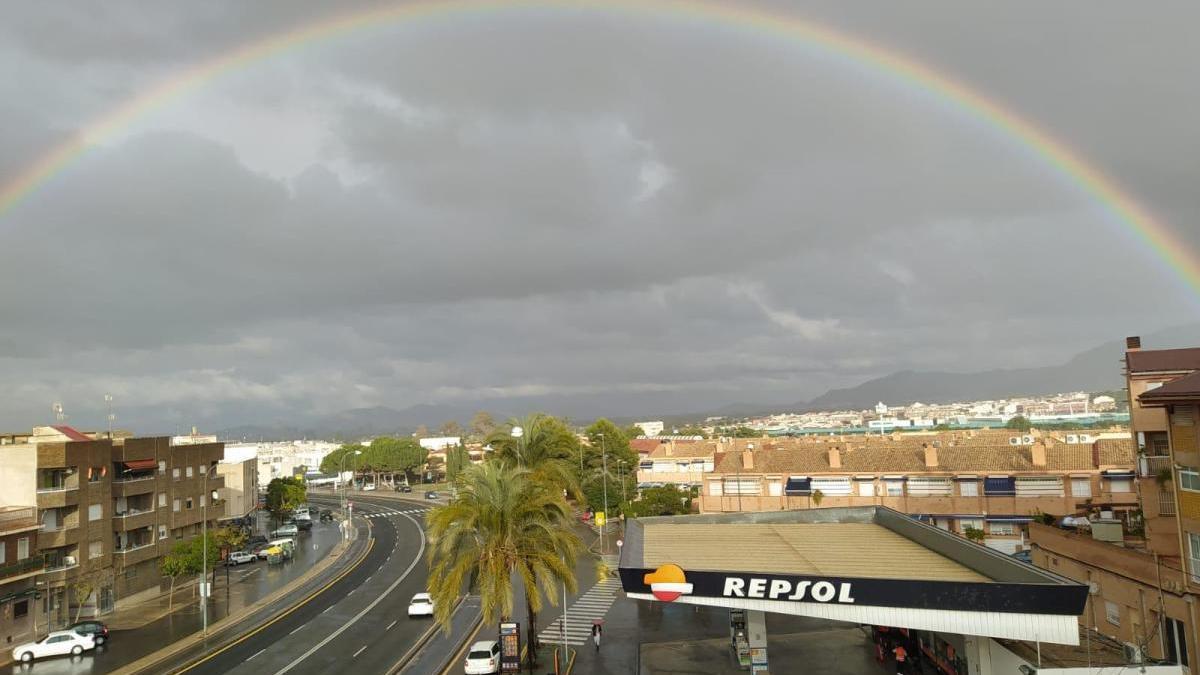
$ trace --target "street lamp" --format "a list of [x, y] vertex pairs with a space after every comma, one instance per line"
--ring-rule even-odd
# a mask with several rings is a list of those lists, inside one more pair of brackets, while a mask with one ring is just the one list
[[[339, 461], [339, 481], [344, 473], [345, 459], [352, 455], [356, 456], [362, 454], [360, 450], [354, 450], [353, 453], [344, 453]], [[346, 500], [347, 489], [345, 485], [343, 485], [342, 496], [342, 502], [343, 510], [346, 510]]]
[[623, 476], [623, 465], [628, 462], [622, 459], [618, 459], [618, 479], [621, 485], [622, 489], [622, 501], [623, 503], [627, 501], [626, 492], [625, 482]]
[[208, 478], [214, 467], [210, 464], [205, 471], [203, 481], [203, 489], [204, 493], [201, 498], [202, 504], [202, 569], [201, 592], [202, 614], [203, 635], [207, 637], [208, 617], [208, 599], [210, 594], [207, 572], [207, 507], [209, 502], [217, 499], [219, 495], [215, 490], [210, 493], [207, 487]]
[[606, 445], [603, 433], [599, 433], [602, 449], [602, 474], [603, 494], [604, 520], [601, 525], [601, 529], [602, 547], [605, 553], [607, 552], [606, 527], [609, 515], [607, 496], [607, 476], [606, 453]]
[[524, 448], [523, 444], [524, 430], [521, 426], [517, 425], [512, 427], [510, 434], [512, 438], [516, 439], [518, 447], [517, 452], [518, 465], [523, 467], [524, 453]]

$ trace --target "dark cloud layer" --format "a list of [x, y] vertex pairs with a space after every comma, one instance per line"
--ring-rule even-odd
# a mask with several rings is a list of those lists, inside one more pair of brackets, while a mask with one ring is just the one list
[[[20, 427], [42, 420], [53, 399], [87, 412], [109, 390], [151, 425], [188, 419], [277, 419], [353, 407], [527, 396], [671, 392], [673, 407], [719, 401], [796, 401], [871, 376], [905, 368], [966, 369], [1047, 364], [1114, 337], [1181, 322], [1198, 307], [1192, 295], [1089, 196], [1012, 138], [905, 85], [826, 59], [786, 41], [661, 17], [521, 12], [501, 16], [382, 27], [284, 54], [227, 75], [107, 138], [0, 219], [0, 423]], [[1194, 5], [1164, 5], [1152, 17], [1131, 5], [1010, 3], [992, 7], [824, 3], [783, 9], [915, 56], [1001, 101], [1073, 147], [1170, 223], [1189, 247], [1200, 246], [1196, 193], [1199, 100], [1189, 72], [1196, 59]], [[94, 6], [8, 4], [0, 12], [0, 183], [8, 181], [48, 147], [128, 97], [230, 47], [314, 19], [324, 4], [113, 3]]]

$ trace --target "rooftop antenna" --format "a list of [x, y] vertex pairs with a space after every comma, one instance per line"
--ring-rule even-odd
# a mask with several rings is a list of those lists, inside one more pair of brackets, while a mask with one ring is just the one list
[[54, 402], [52, 405], [52, 409], [59, 424], [61, 424], [65, 421], [67, 417], [64, 411], [63, 406], [61, 402]]
[[104, 397], [107, 407], [108, 436], [110, 440], [113, 438], [113, 424], [115, 420], [115, 415], [112, 410], [113, 395], [106, 393]]

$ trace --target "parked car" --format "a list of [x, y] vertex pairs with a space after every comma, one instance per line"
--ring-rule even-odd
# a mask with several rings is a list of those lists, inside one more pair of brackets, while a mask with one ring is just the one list
[[464, 673], [468, 675], [491, 675], [499, 672], [500, 661], [499, 659], [500, 649], [498, 641], [476, 641], [471, 647], [465, 662]]
[[412, 486], [405, 484], [400, 484], [395, 487], [395, 492], [406, 493], [412, 493]]
[[311, 530], [313, 526], [313, 522], [311, 518], [306, 517], [304, 518], [299, 518], [291, 522], [300, 530], [308, 531]]
[[267, 537], [263, 535], [252, 535], [247, 539], [246, 548], [251, 549], [265, 545], [269, 541]]
[[35, 659], [51, 656], [68, 655], [77, 656], [88, 650], [94, 649], [97, 643], [91, 636], [82, 634], [69, 630], [51, 632], [40, 640], [19, 645], [12, 650], [13, 659], [26, 663], [30, 663]]
[[327, 521], [332, 522], [334, 518], [332, 511], [328, 509], [324, 509], [320, 511], [319, 518], [320, 521], [325, 522]]
[[426, 499], [434, 500], [439, 498], [438, 492], [434, 491], [427, 491], [425, 495]]
[[271, 533], [271, 538], [275, 539], [295, 537], [298, 535], [298, 527], [293, 523], [289, 524], [285, 524]]
[[377, 488], [374, 483], [369, 483], [371, 484], [366, 484], [362, 485], [361, 490], [364, 491], [375, 491]]
[[433, 616], [433, 602], [429, 593], [419, 593], [414, 595], [408, 608], [408, 617], [414, 617]]
[[241, 564], [256, 562], [257, 558], [256, 555], [247, 551], [234, 551], [228, 556], [227, 565], [232, 566], [237, 566]]
[[86, 635], [91, 636], [97, 645], [103, 644], [107, 641], [109, 633], [107, 627], [104, 623], [97, 621], [82, 621], [69, 626], [66, 630], [73, 631], [82, 635]]

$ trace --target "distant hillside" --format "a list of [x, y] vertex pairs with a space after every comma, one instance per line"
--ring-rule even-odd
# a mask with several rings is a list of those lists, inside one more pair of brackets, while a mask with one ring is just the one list
[[[810, 401], [795, 404], [798, 410], [867, 409], [881, 401], [893, 405], [902, 405], [919, 401], [925, 403], [941, 403], [1076, 391], [1096, 392], [1124, 388], [1121, 372], [1124, 344], [1123, 339], [1107, 343], [1077, 355], [1065, 364], [1038, 368], [995, 370], [971, 373], [927, 372], [904, 371], [868, 381], [854, 387], [832, 390]], [[1200, 323], [1143, 336], [1143, 343], [1147, 349], [1161, 349], [1200, 345]]]

